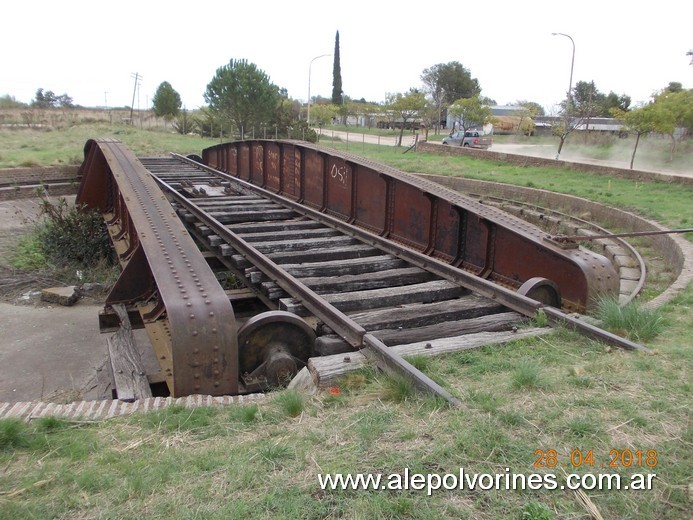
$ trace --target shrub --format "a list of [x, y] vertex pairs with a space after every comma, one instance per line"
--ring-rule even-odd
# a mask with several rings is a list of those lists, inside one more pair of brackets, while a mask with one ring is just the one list
[[44, 223], [39, 229], [38, 236], [40, 249], [47, 261], [60, 266], [70, 265], [86, 268], [96, 265], [105, 259], [111, 258], [111, 247], [105, 224], [100, 214], [96, 211], [88, 211], [84, 207], [74, 206], [69, 206], [64, 198], [60, 198], [56, 204], [44, 198], [41, 204], [41, 209], [44, 216]]

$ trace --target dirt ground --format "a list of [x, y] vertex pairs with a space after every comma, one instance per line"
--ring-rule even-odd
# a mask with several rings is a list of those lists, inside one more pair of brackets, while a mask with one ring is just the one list
[[12, 402], [33, 400], [70, 401], [77, 399], [96, 399], [104, 397], [107, 391], [99, 383], [107, 357], [106, 337], [99, 332], [98, 315], [103, 306], [94, 299], [82, 299], [70, 308], [42, 302], [36, 294], [41, 288], [53, 285], [51, 280], [34, 280], [23, 277], [9, 266], [9, 260], [19, 239], [39, 217], [39, 202], [33, 199], [0, 201], [0, 402]]

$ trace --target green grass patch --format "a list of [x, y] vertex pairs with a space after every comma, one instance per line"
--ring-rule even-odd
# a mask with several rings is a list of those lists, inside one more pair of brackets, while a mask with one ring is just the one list
[[303, 395], [297, 391], [293, 390], [284, 390], [275, 397], [273, 401], [282, 413], [289, 417], [297, 417], [303, 413], [306, 405], [306, 403]]
[[513, 371], [511, 380], [513, 389], [533, 389], [542, 387], [545, 383], [542, 373], [541, 367], [538, 362], [528, 359], [521, 359], [517, 366]]
[[[436, 491], [430, 496], [418, 491], [322, 490], [316, 481], [319, 473], [365, 473], [402, 475], [406, 469], [424, 474], [473, 473], [535, 472], [536, 450], [556, 449], [560, 463], [568, 462], [571, 450], [592, 450], [597, 463], [609, 464], [611, 449], [657, 450], [657, 479], [651, 491], [586, 492], [604, 518], [682, 519], [691, 505], [688, 490], [692, 468], [690, 410], [693, 322], [693, 287], [689, 287], [661, 310], [666, 326], [647, 343], [655, 355], [621, 351], [560, 328], [547, 336], [438, 357], [412, 358], [408, 361], [460, 397], [465, 407], [457, 410], [426, 396], [395, 391], [396, 398], [386, 398], [388, 379], [373, 367], [345, 376], [334, 388], [312, 397], [285, 390], [258, 402], [225, 408], [187, 409], [180, 407], [90, 424], [48, 419], [0, 422], [0, 518], [146, 518], [173, 520], [192, 518], [315, 518], [508, 519], [587, 518], [585, 508], [569, 491]], [[690, 216], [691, 189], [685, 186], [638, 182], [554, 169], [521, 168], [500, 163], [387, 150], [382, 147], [371, 152], [372, 159], [406, 165], [406, 170], [463, 175], [543, 187], [601, 199], [652, 216], [673, 227]], [[114, 136], [133, 141], [137, 155], [187, 149], [179, 135], [168, 144], [130, 129]], [[24, 160], [37, 160], [42, 143], [24, 134]], [[78, 157], [86, 138], [67, 147]], [[633, 467], [617, 470], [625, 475], [651, 470]], [[198, 141], [190, 152], [198, 153], [204, 147]], [[2, 161], [11, 155], [0, 145]], [[38, 135], [51, 139], [59, 132], [43, 133]]]
[[640, 342], [649, 342], [662, 332], [666, 324], [663, 313], [660, 309], [652, 309], [643, 307], [637, 300], [621, 306], [616, 298], [603, 298], [598, 301], [596, 313], [606, 329], [618, 335]]

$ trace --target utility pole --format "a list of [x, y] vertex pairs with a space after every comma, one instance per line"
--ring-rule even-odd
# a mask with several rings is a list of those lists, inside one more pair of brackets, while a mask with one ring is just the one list
[[139, 83], [142, 78], [141, 74], [140, 76], [137, 72], [133, 74], [131, 74], [131, 76], [135, 81], [133, 90], [133, 94], [131, 106], [130, 120], [130, 124], [133, 125], [133, 115], [135, 99], [135, 96], [138, 90]]
[[332, 54], [325, 54], [314, 57], [309, 64], [308, 87], [308, 92], [307, 115], [307, 124], [310, 125], [310, 116], [311, 94], [311, 71], [312, 63], [316, 60], [323, 57], [330, 56]]

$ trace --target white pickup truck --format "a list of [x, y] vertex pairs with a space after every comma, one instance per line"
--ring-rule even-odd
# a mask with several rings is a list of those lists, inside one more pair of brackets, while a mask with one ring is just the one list
[[454, 145], [466, 147], [486, 149], [492, 145], [493, 138], [489, 135], [486, 135], [479, 131], [475, 130], [468, 130], [464, 132], [458, 131], [446, 137], [442, 140], [442, 145]]

